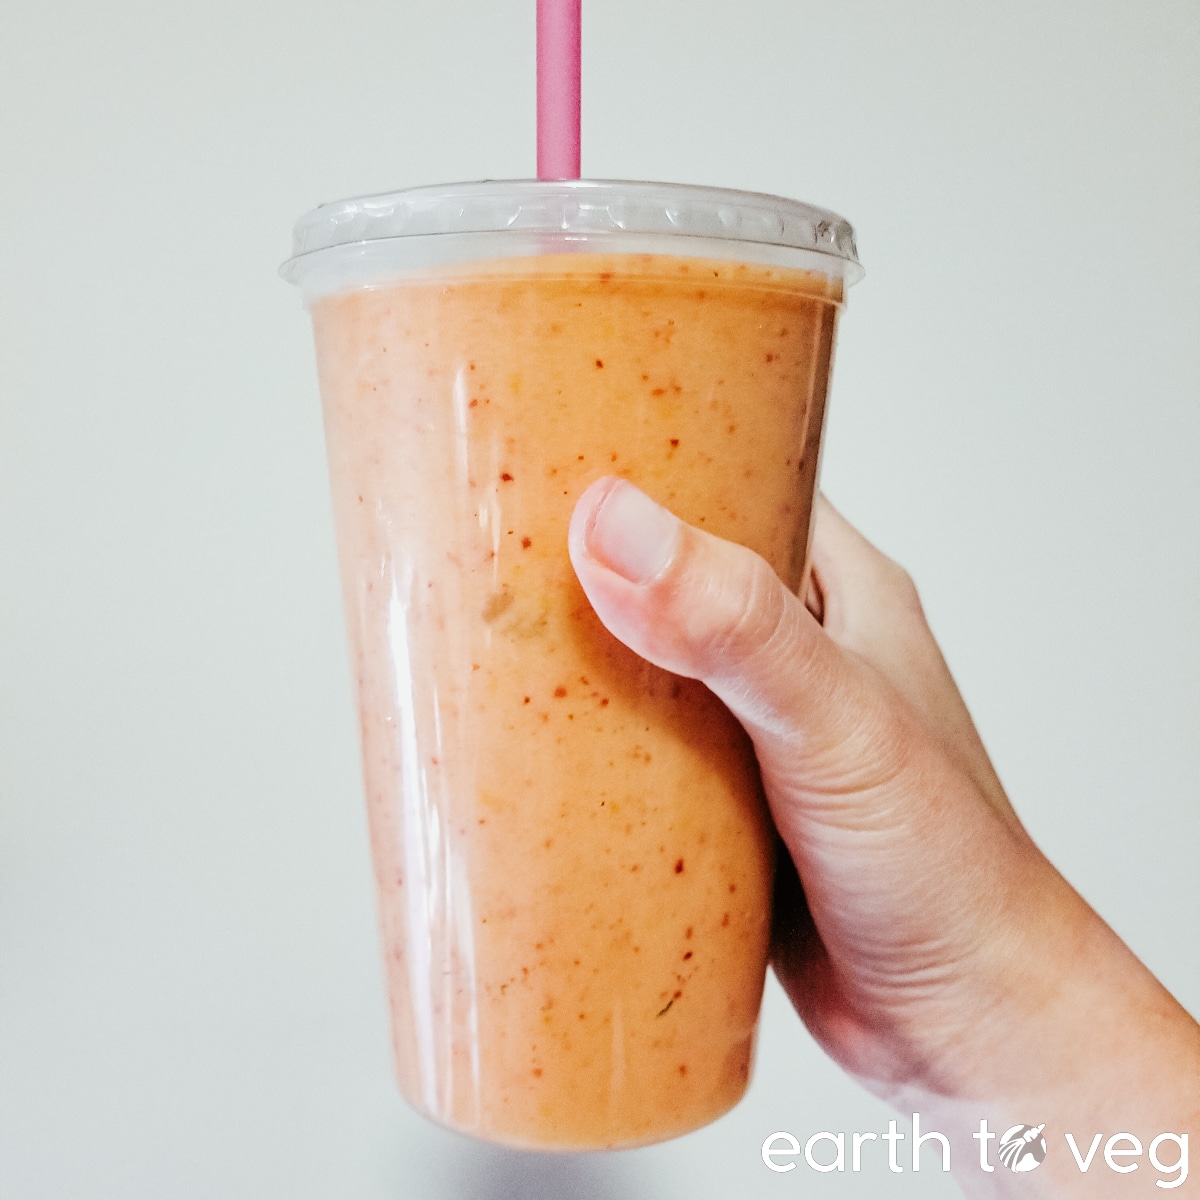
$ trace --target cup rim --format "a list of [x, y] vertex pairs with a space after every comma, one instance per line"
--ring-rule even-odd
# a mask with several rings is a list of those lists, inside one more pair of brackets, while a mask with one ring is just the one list
[[836, 273], [851, 285], [863, 276], [852, 226], [836, 212], [773, 194], [687, 184], [601, 179], [544, 180], [514, 179], [428, 185], [343, 199], [320, 205], [300, 218], [293, 229], [292, 255], [279, 269], [284, 279], [299, 283], [317, 254], [350, 247], [366, 250], [371, 243], [418, 237], [511, 232], [560, 238], [576, 243], [583, 238], [601, 248], [607, 239], [691, 237], [728, 243], [778, 247], [814, 253], [836, 261]]

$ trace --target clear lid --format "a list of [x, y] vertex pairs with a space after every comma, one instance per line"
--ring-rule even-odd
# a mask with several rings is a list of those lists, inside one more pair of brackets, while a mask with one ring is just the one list
[[[584, 179], [559, 181], [521, 180], [484, 181], [421, 187], [323, 204], [300, 219], [293, 230], [293, 256], [280, 268], [283, 278], [306, 286], [313, 267], [327, 267], [331, 251], [351, 252], [361, 267], [370, 248], [386, 242], [394, 260], [396, 247], [405, 244], [406, 258], [424, 263], [440, 256], [426, 239], [468, 241], [487, 254], [549, 252], [582, 248], [636, 249], [649, 243], [669, 253], [711, 253], [713, 244], [726, 243], [726, 255], [785, 264], [799, 251], [803, 262], [852, 284], [862, 277], [852, 228], [845, 219], [827, 210], [782, 197], [735, 190], [675, 184]], [[420, 240], [427, 249], [413, 258], [410, 239]], [[678, 243], [679, 238], [696, 239], [695, 243]]]

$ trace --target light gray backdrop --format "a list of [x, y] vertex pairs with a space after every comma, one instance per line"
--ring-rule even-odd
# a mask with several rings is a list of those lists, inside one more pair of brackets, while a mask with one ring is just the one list
[[[0, 620], [0, 1194], [7, 1200], [439, 1200], [954, 1195], [941, 1174], [770, 1175], [758, 1152], [771, 1131], [884, 1130], [889, 1113], [825, 1061], [771, 985], [751, 1096], [717, 1125], [669, 1145], [626, 1154], [549, 1160], [492, 1149], [435, 1129], [409, 1112], [393, 1091], [312, 354], [298, 297], [275, 277], [293, 218], [321, 199], [420, 183], [533, 171], [533, 0], [204, 0], [6, 0], [0, 15]], [[1019, 811], [1054, 860], [1193, 1012], [1200, 1010], [1200, 216], [1200, 12], [1193, 0], [841, 1], [586, 0], [584, 156], [587, 174], [722, 184], [794, 195], [840, 210], [855, 223], [868, 272], [843, 321], [823, 482], [831, 497], [917, 576], [931, 617]]]

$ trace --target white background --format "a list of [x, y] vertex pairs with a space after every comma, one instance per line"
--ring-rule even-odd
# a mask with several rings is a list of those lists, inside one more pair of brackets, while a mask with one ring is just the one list
[[[750, 1097], [719, 1124], [666, 1146], [622, 1154], [547, 1159], [489, 1148], [438, 1130], [407, 1111], [392, 1083], [312, 353], [297, 295], [275, 277], [293, 219], [320, 200], [397, 186], [533, 172], [533, 1], [5, 0], [0, 22], [0, 1187], [4, 1200], [439, 1200], [953, 1195], [931, 1160], [920, 1175], [770, 1175], [758, 1155], [767, 1133], [885, 1129], [889, 1113], [825, 1061], [771, 985]], [[586, 0], [584, 162], [587, 174], [729, 185], [792, 195], [840, 210], [856, 224], [868, 277], [852, 294], [839, 348], [823, 485], [853, 520], [916, 573], [932, 620], [1020, 813], [1056, 863], [1194, 1013], [1200, 1005], [1200, 11], [1193, 0], [1000, 0], [996, 2]]]

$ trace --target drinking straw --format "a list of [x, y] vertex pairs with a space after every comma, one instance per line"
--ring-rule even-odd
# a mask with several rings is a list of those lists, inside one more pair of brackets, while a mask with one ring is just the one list
[[576, 179], [580, 177], [580, 144], [581, 0], [537, 0], [537, 174], [539, 179]]

